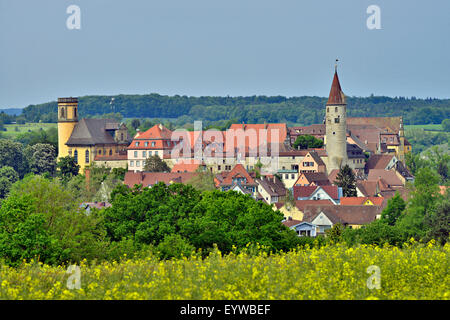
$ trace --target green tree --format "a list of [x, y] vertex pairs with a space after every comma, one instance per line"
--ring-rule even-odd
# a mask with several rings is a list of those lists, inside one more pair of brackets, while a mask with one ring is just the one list
[[397, 221], [397, 225], [410, 235], [408, 236], [418, 239], [422, 239], [428, 231], [427, 227], [424, 223], [424, 217], [434, 211], [435, 205], [442, 199], [438, 185], [440, 178], [436, 172], [429, 168], [420, 168], [416, 175], [412, 192], [410, 194], [410, 199], [404, 215]]
[[383, 210], [381, 214], [381, 221], [393, 226], [401, 216], [403, 213], [406, 207], [406, 203], [405, 202], [398, 192], [396, 192], [396, 194], [390, 199], [388, 201], [387, 205]]
[[[255, 200], [248, 196], [233, 192], [222, 192], [217, 190], [201, 192], [189, 185], [175, 184], [167, 186], [161, 182], [150, 188], [126, 190], [122, 188], [112, 196], [112, 207], [105, 209], [105, 223], [110, 239], [116, 242], [125, 239], [133, 239], [138, 243], [166, 246], [167, 242], [171, 244], [179, 242], [190, 250], [192, 246], [205, 252], [211, 250], [215, 243], [221, 251], [228, 252], [232, 250], [233, 245], [242, 249], [249, 243], [258, 243], [272, 250], [287, 250], [296, 246], [298, 239], [296, 233], [281, 224], [283, 215], [266, 204]], [[165, 238], [175, 234], [180, 236], [176, 238]]]
[[24, 152], [29, 162], [29, 166], [32, 173], [38, 174], [42, 174], [47, 172], [52, 175], [55, 173], [56, 167], [56, 150], [52, 145], [48, 144], [43, 144], [39, 143], [34, 145], [26, 147]]
[[80, 167], [75, 161], [75, 158], [70, 156], [65, 156], [67, 157], [61, 157], [57, 163], [57, 167], [62, 178], [67, 181], [73, 176], [74, 176], [78, 175]]
[[19, 175], [19, 177], [23, 177], [27, 172], [28, 164], [24, 156], [23, 151], [23, 145], [20, 143], [5, 139], [0, 139], [0, 167], [9, 166], [13, 168]]
[[17, 182], [19, 178], [19, 177], [17, 173], [12, 167], [8, 166], [5, 166], [0, 168], [0, 199], [6, 197], [13, 183]]
[[[106, 232], [103, 225], [103, 215], [92, 209], [89, 215], [86, 214], [75, 197], [56, 179], [50, 180], [38, 175], [30, 175], [12, 185], [9, 197], [2, 204], [2, 208], [5, 203], [15, 203], [24, 199], [30, 199], [32, 206], [27, 207], [30, 215], [37, 215], [44, 220], [43, 225], [39, 225], [43, 230], [44, 234], [51, 238], [52, 245], [49, 249], [51, 256], [47, 262], [56, 264], [64, 262], [78, 262], [85, 258], [89, 260], [105, 258], [108, 243], [106, 239]], [[9, 223], [5, 223], [6, 228], [11, 227]]]
[[144, 171], [149, 172], [170, 172], [170, 169], [165, 161], [161, 159], [158, 155], [154, 155], [149, 157], [145, 160], [144, 167]]
[[25, 259], [29, 261], [31, 259], [36, 259], [45, 263], [56, 263], [62, 260], [61, 257], [63, 253], [56, 240], [46, 229], [46, 222], [43, 214], [36, 212], [34, 201], [31, 196], [23, 196], [19, 197], [11, 196], [3, 202], [0, 211], [0, 258], [4, 260], [7, 264], [14, 266], [19, 264]]
[[140, 120], [138, 119], [134, 119], [131, 121], [131, 125], [134, 130], [136, 130], [141, 124]]
[[447, 190], [446, 199], [437, 204], [435, 210], [429, 212], [425, 217], [425, 224], [429, 229], [426, 239], [434, 239], [438, 241], [442, 246], [449, 240], [450, 226], [450, 200], [449, 193]]
[[446, 119], [442, 120], [442, 123], [441, 123], [443, 131], [448, 132], [450, 132], [450, 119]]
[[315, 136], [307, 135], [299, 135], [293, 145], [294, 148], [296, 149], [300, 148], [301, 149], [318, 148], [322, 148], [323, 146], [323, 141], [314, 137]]
[[185, 183], [191, 185], [198, 190], [203, 191], [215, 190], [214, 175], [212, 172], [208, 171], [203, 171], [203, 169], [200, 169], [196, 171], [197, 175], [196, 175], [187, 181]]
[[344, 197], [355, 197], [357, 196], [356, 185], [356, 179], [352, 169], [347, 165], [346, 165], [340, 169], [338, 173], [334, 182], [335, 185], [342, 188]]

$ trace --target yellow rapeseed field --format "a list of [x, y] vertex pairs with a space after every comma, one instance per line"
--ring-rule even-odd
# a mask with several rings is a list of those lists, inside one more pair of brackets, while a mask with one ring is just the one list
[[[106, 262], [90, 265], [85, 262], [80, 264], [80, 289], [67, 284], [71, 274], [67, 273], [67, 266], [54, 267], [31, 261], [17, 268], [1, 266], [0, 275], [0, 299], [290, 299], [450, 299], [449, 257], [450, 245], [437, 246], [432, 243], [421, 245], [411, 243], [403, 248], [391, 247], [361, 246], [350, 248], [343, 245], [330, 245], [319, 248], [309, 248], [270, 255], [263, 253], [255, 256], [244, 253], [223, 255], [217, 250], [206, 258], [195, 257], [166, 261], [159, 261], [153, 257], [142, 259], [124, 259], [119, 262]], [[368, 287], [368, 278], [375, 276], [367, 271], [369, 265], [379, 269], [379, 289], [373, 286]]]

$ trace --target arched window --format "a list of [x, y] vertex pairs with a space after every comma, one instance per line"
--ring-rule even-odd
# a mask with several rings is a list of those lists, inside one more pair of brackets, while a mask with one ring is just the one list
[[89, 150], [86, 150], [85, 153], [85, 163], [88, 164], [89, 162]]
[[65, 112], [64, 108], [61, 108], [60, 113], [60, 117], [63, 118], [65, 117]]
[[78, 164], [78, 151], [76, 150], [75, 149], [74, 154], [75, 163]]

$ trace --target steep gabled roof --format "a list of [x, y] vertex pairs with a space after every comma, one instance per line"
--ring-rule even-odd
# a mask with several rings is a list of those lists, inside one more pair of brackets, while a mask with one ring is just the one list
[[334, 206], [333, 202], [329, 200], [296, 200], [295, 203], [296, 208], [301, 211], [303, 212], [307, 206], [312, 206], [321, 208], [325, 206]]
[[344, 93], [342, 91], [339, 80], [338, 75], [336, 70], [335, 72], [330, 92], [328, 100], [326, 105], [341, 105], [346, 104], [346, 101]]
[[379, 169], [385, 170], [390, 162], [391, 162], [394, 156], [394, 155], [374, 154], [375, 155], [371, 155], [366, 164], [366, 170]]
[[299, 177], [294, 185], [298, 184], [297, 183], [303, 175], [311, 184], [313, 182], [318, 185], [331, 185], [331, 184], [326, 174], [322, 172], [303, 172], [299, 174]]
[[255, 181], [254, 180], [245, 169], [242, 164], [237, 164], [231, 171], [226, 173], [224, 171], [222, 174], [224, 177], [223, 181], [219, 184], [222, 186], [226, 186], [234, 184], [233, 183], [233, 178], [238, 177], [242, 177], [246, 178], [247, 182], [246, 185], [256, 185]]
[[340, 205], [349, 206], [357, 206], [364, 205], [364, 203], [368, 200], [369, 200], [376, 206], [382, 207], [385, 203], [385, 198], [383, 197], [370, 196], [372, 197], [342, 197], [340, 200]]
[[271, 177], [267, 177], [267, 176], [260, 179], [256, 179], [256, 182], [271, 196], [285, 196], [287, 192], [285, 187], [282, 181], [281, 181], [277, 178], [273, 176]]
[[175, 183], [185, 183], [199, 174], [190, 172], [186, 173], [173, 173], [151, 172], [137, 172], [129, 171], [125, 173], [124, 183], [131, 188], [136, 184], [138, 185], [142, 183], [143, 187], [151, 186], [159, 182], [162, 182], [166, 184]]
[[346, 206], [338, 205], [336, 206], [326, 206], [322, 207], [310, 206], [305, 207], [303, 221], [312, 222], [322, 211], [334, 224], [338, 223], [347, 224], [362, 225], [367, 224], [375, 220], [377, 215], [380, 213], [380, 207], [376, 206]]
[[115, 144], [116, 142], [113, 137], [111, 133], [107, 132], [106, 127], [112, 126], [118, 123], [114, 120], [108, 119], [89, 119], [83, 118], [80, 122], [76, 124], [71, 135], [69, 139], [66, 143], [67, 146], [74, 145], [85, 145], [108, 144]]
[[146, 131], [135, 136], [134, 139], [171, 139], [172, 133], [172, 131], [168, 129], [164, 126], [161, 124], [157, 124], [159, 125], [155, 125]]
[[372, 169], [373, 170], [369, 170], [368, 177], [368, 181], [377, 181], [381, 179], [386, 183], [388, 187], [397, 186], [403, 186], [403, 184], [399, 177], [397, 175], [394, 170]]

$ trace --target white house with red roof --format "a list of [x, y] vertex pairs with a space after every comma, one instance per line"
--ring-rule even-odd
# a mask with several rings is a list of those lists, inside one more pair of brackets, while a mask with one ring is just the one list
[[137, 132], [127, 149], [128, 163], [128, 169], [131, 171], [143, 171], [145, 160], [150, 157], [155, 155], [163, 159], [168, 155], [169, 155], [176, 142], [171, 141], [172, 131], [168, 129], [161, 124], [159, 124], [152, 127], [143, 133]]

